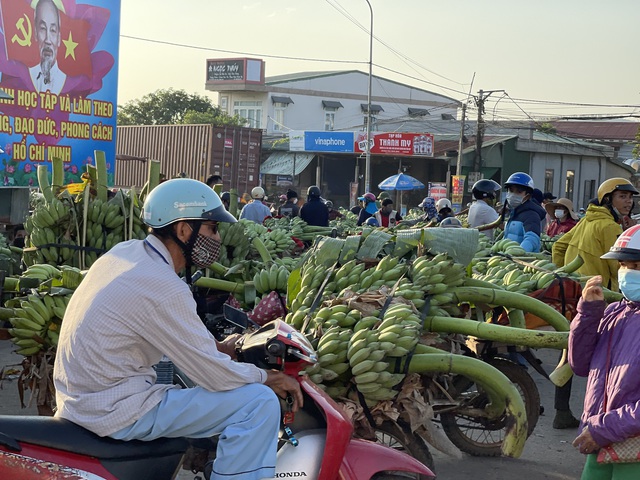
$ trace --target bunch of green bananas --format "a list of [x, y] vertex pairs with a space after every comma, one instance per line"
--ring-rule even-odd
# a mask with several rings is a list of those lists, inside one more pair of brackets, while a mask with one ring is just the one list
[[361, 293], [366, 291], [379, 289], [382, 285], [393, 285], [407, 270], [406, 264], [399, 264], [399, 257], [389, 255], [380, 260], [376, 267], [364, 271], [360, 277], [358, 284], [359, 287], [357, 291]]
[[60, 325], [71, 295], [52, 295], [46, 294], [42, 296], [31, 294], [24, 297], [15, 298], [7, 302], [7, 306], [13, 309], [13, 316], [9, 320], [12, 326], [8, 331], [12, 337], [11, 341], [18, 347], [17, 353], [26, 356], [33, 355], [44, 349], [57, 347]]
[[274, 262], [269, 269], [264, 269], [254, 275], [253, 280], [257, 292], [261, 294], [275, 291], [286, 292], [289, 273], [286, 267], [277, 265]]
[[218, 226], [218, 230], [220, 234], [222, 246], [218, 262], [225, 266], [230, 267], [237, 265], [244, 261], [251, 250], [251, 246], [249, 238], [245, 233], [245, 222], [231, 223], [221, 222]]
[[498, 252], [506, 254], [513, 256], [525, 256], [527, 253], [520, 245], [518, 242], [508, 239], [503, 238], [494, 243], [491, 249], [491, 253], [498, 253]]
[[352, 259], [341, 266], [336, 272], [333, 282], [335, 282], [335, 286], [334, 291], [339, 292], [343, 291], [344, 289], [358, 284], [366, 266], [364, 263], [358, 263], [356, 259]]
[[53, 265], [69, 260], [73, 252], [68, 249], [63, 252], [59, 250], [59, 240], [61, 236], [60, 232], [68, 230], [70, 222], [69, 208], [62, 203], [59, 199], [54, 197], [50, 202], [45, 202], [37, 205], [32, 214], [25, 221], [25, 229], [28, 235], [26, 247], [36, 247], [37, 249], [34, 254], [26, 257], [25, 262], [29, 265], [35, 263], [49, 263]]
[[281, 258], [279, 257], [275, 258], [274, 261], [275, 263], [284, 267], [290, 272], [291, 272], [299, 266], [300, 261], [300, 257], [290, 257], [286, 256]]
[[[346, 384], [344, 380], [349, 380], [350, 376], [344, 378], [344, 374], [347, 373], [350, 367], [347, 357], [348, 342], [353, 332], [347, 328], [342, 328], [336, 325], [328, 329], [324, 332], [317, 345], [318, 363], [307, 369], [307, 372], [313, 382], [325, 388], [331, 386], [335, 387], [339, 386], [346, 390]], [[343, 376], [343, 382], [339, 381], [341, 376]]]
[[273, 256], [289, 252], [295, 247], [295, 243], [285, 229], [275, 229], [267, 232], [261, 236], [262, 240], [270, 254]]
[[555, 278], [554, 272], [558, 266], [547, 260], [541, 259], [532, 261], [530, 266], [522, 266], [508, 259], [498, 256], [494, 256], [485, 261], [477, 263], [474, 267], [474, 271], [473, 278], [486, 281], [504, 288], [509, 291], [526, 294], [548, 286]]
[[50, 279], [55, 278], [62, 278], [62, 271], [56, 267], [52, 265], [44, 263], [45, 264], [35, 264], [28, 267], [22, 274], [23, 277], [35, 278], [41, 282], [44, 282]]
[[301, 288], [296, 297], [291, 304], [291, 310], [295, 312], [302, 306], [310, 307], [318, 292], [319, 288], [326, 277], [328, 272], [326, 267], [320, 263], [316, 264], [312, 258], [302, 266], [301, 275]]

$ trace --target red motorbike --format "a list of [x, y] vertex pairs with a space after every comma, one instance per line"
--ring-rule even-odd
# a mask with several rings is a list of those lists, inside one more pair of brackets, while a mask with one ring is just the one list
[[[298, 379], [305, 397], [304, 408], [292, 415], [287, 410], [287, 401], [282, 402], [285, 415], [280, 437], [275, 478], [298, 478], [322, 480], [398, 480], [410, 478], [435, 478], [434, 474], [418, 461], [402, 452], [369, 441], [352, 438], [352, 424], [337, 404], [306, 377], [297, 374], [307, 365], [318, 361], [314, 349], [306, 338], [286, 323], [276, 320], [247, 335], [238, 350], [238, 359], [265, 368], [276, 368]], [[53, 417], [0, 416], [0, 479], [41, 480], [107, 480], [174, 479], [180, 471], [184, 457], [192, 442], [185, 438], [165, 438], [152, 441], [121, 441], [100, 437], [69, 421]]]

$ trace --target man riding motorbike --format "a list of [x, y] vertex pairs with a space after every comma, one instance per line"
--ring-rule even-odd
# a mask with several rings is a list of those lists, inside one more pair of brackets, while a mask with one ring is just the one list
[[[205, 438], [221, 433], [210, 479], [228, 478], [252, 480], [274, 477], [278, 432], [281, 418], [280, 405], [275, 393], [281, 396], [292, 395], [295, 411], [303, 404], [298, 381], [280, 372], [262, 370], [250, 364], [233, 362], [234, 344], [216, 342], [196, 313], [196, 305], [188, 285], [177, 275], [185, 268], [189, 279], [191, 267], [206, 268], [217, 259], [220, 248], [218, 222], [236, 222], [235, 218], [226, 211], [218, 195], [203, 182], [180, 178], [162, 183], [149, 194], [143, 206], [143, 220], [150, 228], [150, 235], [144, 240], [133, 240], [119, 244], [104, 255], [94, 264], [69, 303], [61, 330], [54, 369], [57, 415], [101, 435], [123, 440], [151, 440], [162, 437], [182, 437]], [[179, 390], [171, 385], [155, 384], [156, 376], [153, 366], [165, 355], [199, 387]]]

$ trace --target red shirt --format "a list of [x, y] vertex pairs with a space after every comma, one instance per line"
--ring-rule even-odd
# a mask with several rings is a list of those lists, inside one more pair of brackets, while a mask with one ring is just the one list
[[557, 236], [555, 235], [566, 233], [572, 229], [577, 223], [574, 219], [570, 217], [566, 219], [566, 221], [561, 223], [557, 219], [548, 225], [546, 233], [549, 237]]

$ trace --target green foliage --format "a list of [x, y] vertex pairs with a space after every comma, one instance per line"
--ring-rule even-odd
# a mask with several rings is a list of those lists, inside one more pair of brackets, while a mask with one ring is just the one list
[[636, 158], [640, 157], [640, 126], [637, 133], [636, 132], [635, 141], [635, 146], [632, 153], [633, 153], [634, 158]]
[[539, 125], [537, 129], [538, 131], [549, 134], [556, 134], [557, 132], [556, 128], [550, 123], [546, 122]]
[[[196, 94], [190, 94], [183, 90], [163, 89], [146, 95], [139, 99], [133, 100], [118, 108], [117, 125], [165, 125], [189, 123], [213, 123], [215, 125], [243, 125], [242, 119], [238, 117], [231, 117], [225, 113], [207, 97]], [[191, 120], [198, 119], [197, 122]]]

